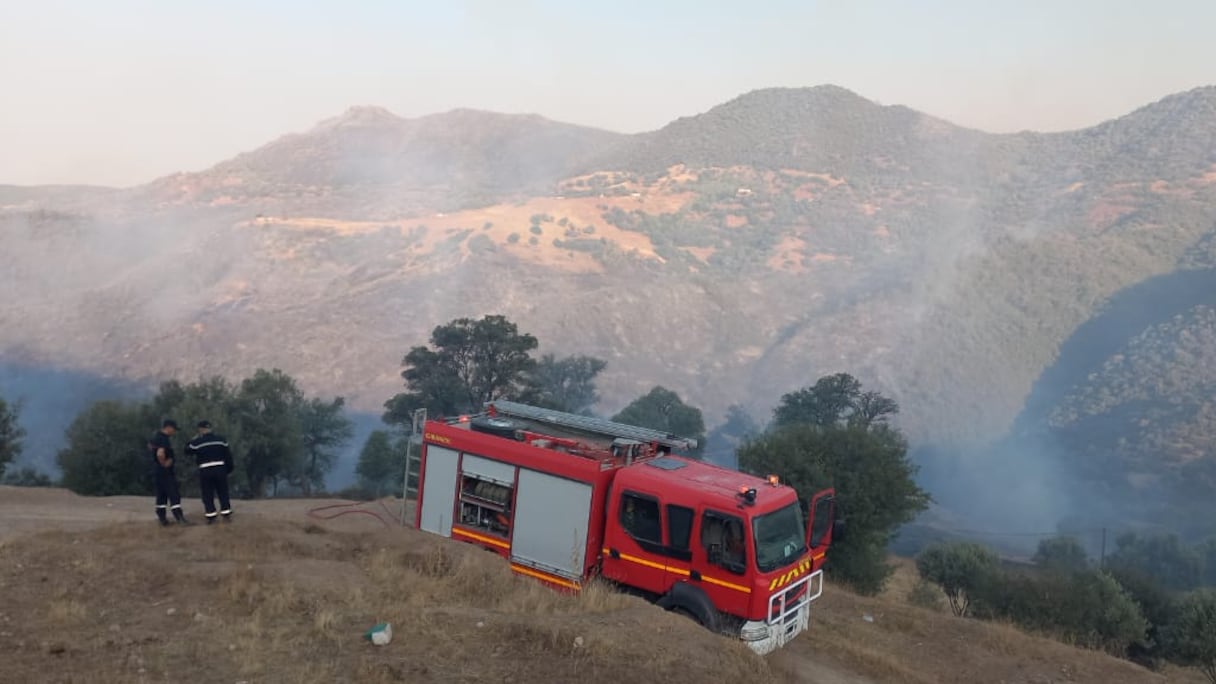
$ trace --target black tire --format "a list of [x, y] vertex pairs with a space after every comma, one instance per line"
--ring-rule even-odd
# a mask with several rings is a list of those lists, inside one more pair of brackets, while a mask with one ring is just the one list
[[470, 420], [470, 428], [474, 431], [490, 434], [510, 439], [516, 439], [516, 432], [523, 427], [514, 421], [508, 419], [496, 417], [477, 417]]
[[686, 618], [703, 627], [705, 627], [701, 620], [690, 611], [680, 606], [676, 606], [671, 609], [672, 613]]

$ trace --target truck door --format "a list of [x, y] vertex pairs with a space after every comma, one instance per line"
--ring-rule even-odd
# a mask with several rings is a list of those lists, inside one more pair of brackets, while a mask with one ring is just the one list
[[834, 487], [816, 493], [811, 502], [807, 530], [807, 546], [812, 556], [813, 566], [817, 569], [822, 562], [827, 549], [832, 541], [832, 535], [836, 513], [836, 504]]
[[609, 519], [605, 534], [606, 553], [603, 562], [603, 574], [608, 578], [636, 588], [658, 593], [665, 590], [666, 563], [661, 551], [664, 547], [661, 508], [658, 497], [627, 490], [615, 498], [609, 511]]
[[735, 514], [706, 508], [699, 517], [693, 560], [689, 581], [707, 593], [719, 611], [735, 615], [746, 615], [751, 592], [747, 569], [752, 555], [749, 551], [752, 547], [748, 527], [743, 518]]

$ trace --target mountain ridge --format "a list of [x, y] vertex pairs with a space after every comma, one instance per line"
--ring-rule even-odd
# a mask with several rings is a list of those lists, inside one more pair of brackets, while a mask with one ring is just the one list
[[[735, 402], [762, 417], [781, 395], [831, 372], [848, 371], [901, 403], [900, 425], [917, 445], [982, 443], [1006, 434], [1067, 341], [1120, 292], [1202, 257], [1216, 230], [1216, 144], [1213, 87], [1152, 103], [1119, 118], [1070, 134], [992, 134], [965, 129], [899, 105], [881, 105], [836, 86], [813, 89], [759, 89], [646, 134], [618, 134], [548, 121], [545, 117], [460, 110], [406, 120], [378, 107], [358, 107], [200, 172], [167, 177], [133, 191], [88, 196], [0, 189], [0, 225], [7, 240], [2, 284], [24, 296], [0, 303], [0, 352], [46, 366], [101, 370], [141, 381], [282, 366], [311, 391], [344, 394], [357, 410], [374, 411], [400, 387], [400, 356], [438, 325], [458, 316], [503, 313], [540, 339], [544, 351], [593, 354], [610, 362], [600, 381], [607, 413], [661, 383], [705, 409], [710, 426]], [[153, 285], [145, 274], [161, 264], [173, 275]], [[50, 274], [33, 266], [50, 260], [66, 267]], [[1061, 388], [1047, 403], [1058, 401], [1085, 388]], [[1158, 412], [1173, 421], [1188, 412]]]

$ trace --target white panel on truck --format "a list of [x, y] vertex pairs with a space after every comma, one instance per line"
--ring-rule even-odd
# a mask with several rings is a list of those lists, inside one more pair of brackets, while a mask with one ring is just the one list
[[585, 557], [592, 493], [591, 485], [520, 467], [516, 510], [514, 516], [511, 553], [513, 562], [576, 580], [581, 577]]
[[461, 464], [461, 469], [464, 474], [480, 476], [509, 487], [515, 487], [515, 466], [466, 453]]
[[450, 536], [454, 513], [458, 460], [457, 451], [427, 443], [421, 512], [419, 519], [421, 529], [447, 537]]

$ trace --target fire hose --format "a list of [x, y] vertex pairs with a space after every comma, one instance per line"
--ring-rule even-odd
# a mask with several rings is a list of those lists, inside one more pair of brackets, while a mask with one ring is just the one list
[[[387, 529], [391, 529], [393, 525], [392, 521], [398, 517], [389, 510], [382, 499], [375, 501], [388, 517], [387, 519], [375, 511], [367, 510], [361, 507], [371, 502], [357, 502], [333, 504], [308, 509], [307, 516], [314, 519], [323, 520], [331, 520], [347, 514], [358, 514], [370, 516], [376, 519]], [[323, 515], [321, 511], [329, 511], [333, 509], [347, 509]]]

